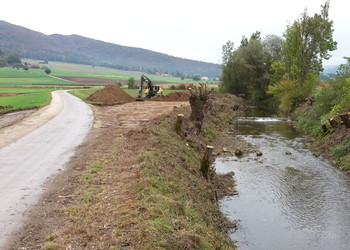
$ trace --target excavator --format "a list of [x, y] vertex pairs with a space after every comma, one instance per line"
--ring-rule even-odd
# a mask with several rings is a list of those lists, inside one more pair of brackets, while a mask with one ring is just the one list
[[[156, 96], [162, 94], [163, 90], [160, 86], [154, 86], [149, 78], [144, 75], [142, 75], [139, 89], [138, 98], [135, 100], [140, 100], [140, 101], [144, 100], [144, 96], [146, 98], [151, 98]], [[145, 96], [142, 95], [143, 89], [144, 91]], [[147, 84], [145, 87], [144, 84], [147, 83]]]

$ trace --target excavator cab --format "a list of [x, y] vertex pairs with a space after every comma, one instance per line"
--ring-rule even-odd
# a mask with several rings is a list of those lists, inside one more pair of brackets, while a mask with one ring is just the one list
[[[140, 84], [138, 96], [137, 100], [141, 100], [143, 97], [142, 93], [144, 89], [145, 98], [151, 98], [163, 93], [162, 87], [161, 89], [160, 86], [154, 86], [149, 78], [144, 75], [142, 75]], [[147, 84], [145, 87], [144, 84], [147, 83]]]

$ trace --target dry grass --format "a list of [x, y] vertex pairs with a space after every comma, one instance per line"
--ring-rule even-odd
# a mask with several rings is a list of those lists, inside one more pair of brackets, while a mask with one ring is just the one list
[[[215, 140], [223, 130], [227, 128], [234, 117], [231, 106], [240, 100], [228, 96], [222, 96], [208, 113], [203, 125], [206, 137], [192, 134], [192, 125], [186, 118], [184, 123], [187, 130], [187, 136], [179, 136], [174, 129], [177, 113], [183, 113], [187, 118], [190, 112], [188, 107], [177, 109], [170, 113], [144, 124], [138, 129], [127, 129], [119, 127], [110, 127], [100, 130], [90, 142], [82, 146], [81, 155], [72, 160], [67, 173], [67, 179], [54, 185], [56, 189], [47, 194], [44, 200], [50, 199], [50, 203], [41, 203], [40, 210], [35, 213], [14, 245], [15, 250], [22, 247], [29, 249], [186, 249], [235, 249], [234, 245], [229, 238], [227, 231], [230, 224], [221, 213], [216, 200], [216, 186], [204, 178], [199, 170], [203, 149], [207, 143], [216, 144]], [[70, 189], [64, 185], [71, 183]], [[33, 237], [27, 237], [29, 231]]]

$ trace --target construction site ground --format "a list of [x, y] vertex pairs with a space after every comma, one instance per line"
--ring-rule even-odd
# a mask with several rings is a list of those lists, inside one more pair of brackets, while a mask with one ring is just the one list
[[[133, 210], [137, 210], [137, 197], [129, 191], [131, 184], [137, 181], [134, 171], [137, 165], [138, 154], [149, 147], [145, 135], [141, 134], [137, 141], [130, 141], [128, 135], [132, 130], [140, 128], [147, 129], [149, 121], [177, 107], [187, 106], [189, 102], [134, 102], [112, 106], [97, 106], [91, 105], [95, 119], [93, 128], [83, 144], [76, 149], [76, 154], [58, 175], [46, 184], [46, 190], [39, 202], [26, 213], [26, 220], [20, 230], [12, 237], [10, 249], [40, 249], [48, 237], [55, 237], [61, 233], [65, 235], [75, 235], [84, 232], [88, 234], [89, 226], [67, 221], [67, 213], [72, 212], [68, 209], [74, 204], [74, 196], [83, 196], [78, 189], [84, 174], [88, 168], [87, 164], [91, 163], [91, 158], [101, 161], [112, 158], [113, 162], [103, 165], [114, 166], [110, 170], [110, 176], [100, 176], [100, 182], [109, 182], [108, 188], [105, 192], [106, 196], [105, 207], [98, 212], [104, 213], [99, 215], [101, 221], [93, 221], [94, 224], [103, 223], [97, 226], [100, 234], [93, 237], [100, 237], [95, 243], [103, 242], [103, 246], [117, 244], [128, 244], [128, 238], [132, 237], [133, 232], [137, 232], [138, 225], [133, 225], [132, 218], [124, 218], [133, 215]], [[126, 223], [121, 227], [125, 229], [124, 237], [119, 237], [118, 240], [124, 239], [125, 243], [116, 242], [108, 236], [107, 232], [113, 229], [107, 220], [113, 220], [117, 217], [122, 217], [121, 223]], [[81, 238], [81, 242], [75, 243], [83, 248], [89, 246], [89, 249], [96, 248], [102, 249], [102, 246], [88, 245], [89, 239]], [[21, 118], [21, 114], [17, 113], [18, 118]], [[112, 215], [108, 212], [118, 213]], [[90, 226], [96, 228], [96, 224]], [[71, 234], [66, 232], [71, 230]]]

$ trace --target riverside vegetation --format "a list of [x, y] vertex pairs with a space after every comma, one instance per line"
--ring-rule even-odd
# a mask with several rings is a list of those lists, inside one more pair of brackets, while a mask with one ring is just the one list
[[235, 49], [233, 43], [229, 41], [223, 47], [223, 63], [222, 82], [220, 86], [221, 91], [235, 94], [244, 98], [247, 103], [272, 110], [278, 108], [284, 115], [294, 117], [298, 122], [299, 127], [315, 138], [314, 148], [318, 151], [331, 155], [342, 169], [350, 169], [350, 133], [348, 128], [350, 105], [350, 90], [349, 86], [350, 72], [350, 65], [349, 58], [345, 58], [347, 62], [339, 67], [338, 73], [328, 82], [319, 80], [322, 69], [322, 62], [331, 58], [330, 52], [336, 50], [337, 42], [333, 40], [333, 22], [329, 17], [330, 0], [321, 6], [321, 13], [310, 16], [306, 9], [297, 20], [288, 25], [282, 37], [274, 35], [269, 35], [262, 39], [260, 32], [256, 32], [248, 39], [243, 37], [240, 46]]

